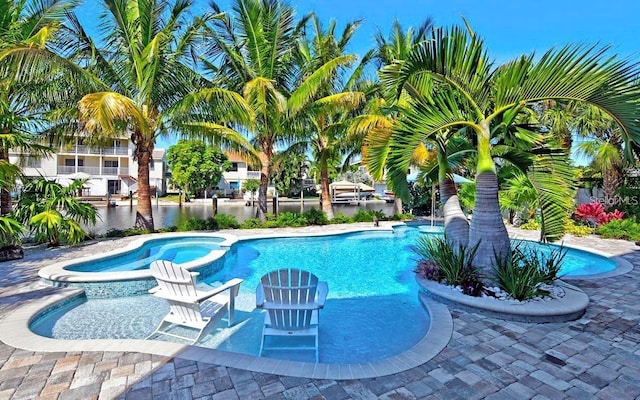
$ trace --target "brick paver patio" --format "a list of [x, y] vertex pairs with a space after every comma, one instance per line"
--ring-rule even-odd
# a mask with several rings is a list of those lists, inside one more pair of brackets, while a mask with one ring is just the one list
[[[589, 238], [568, 238], [566, 242], [621, 255], [635, 266], [634, 270], [622, 276], [593, 280], [572, 281], [590, 296], [591, 301], [586, 313], [581, 319], [567, 323], [536, 324], [504, 321], [453, 309], [454, 331], [451, 341], [439, 355], [425, 364], [402, 373], [371, 379], [341, 381], [304, 379], [248, 372], [211, 363], [196, 362], [138, 353], [106, 352], [31, 352], [0, 344], [0, 399], [113, 399], [467, 399], [640, 399], [640, 274], [640, 248], [629, 242]], [[46, 264], [121, 245], [133, 239], [127, 238], [86, 245], [79, 248], [51, 250], [27, 250], [24, 261], [0, 264], [0, 320], [8, 312], [31, 299], [43, 297], [56, 290], [38, 283], [37, 270]]]

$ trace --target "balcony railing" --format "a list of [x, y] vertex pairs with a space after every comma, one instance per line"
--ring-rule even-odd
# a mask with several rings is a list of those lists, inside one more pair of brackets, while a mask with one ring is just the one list
[[109, 175], [115, 176], [120, 175], [129, 175], [129, 167], [103, 167], [101, 172], [100, 167], [92, 166], [91, 167], [85, 166], [79, 166], [76, 168], [75, 166], [57, 165], [57, 171], [58, 175], [70, 175], [81, 172], [92, 176]]
[[247, 171], [247, 179], [260, 179], [261, 173], [260, 171]]
[[59, 153], [76, 154], [108, 155], [128, 155], [128, 147], [91, 147], [83, 145], [76, 145], [78, 146], [64, 147], [64, 146], [60, 148]]

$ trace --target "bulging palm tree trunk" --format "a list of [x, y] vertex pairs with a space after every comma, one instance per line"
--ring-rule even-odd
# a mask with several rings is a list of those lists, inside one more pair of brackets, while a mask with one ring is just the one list
[[456, 185], [452, 178], [447, 178], [439, 180], [441, 201], [443, 207], [444, 221], [444, 230], [446, 240], [456, 249], [462, 246], [467, 247], [469, 240], [469, 222], [460, 205]]
[[497, 175], [493, 172], [484, 172], [478, 174], [476, 178], [476, 200], [472, 219], [469, 230], [469, 247], [479, 246], [473, 263], [482, 269], [483, 274], [490, 279], [495, 276], [493, 268], [496, 264], [496, 256], [504, 259], [511, 256], [509, 236], [501, 215], [498, 199], [498, 188]]
[[328, 175], [328, 170], [325, 165], [324, 167], [321, 167], [321, 202], [322, 210], [328, 219], [333, 219], [334, 215], [332, 205], [332, 201], [330, 191], [330, 185]]
[[154, 230], [154, 223], [151, 204], [149, 169], [149, 164], [151, 160], [151, 153], [152, 149], [147, 147], [147, 148], [137, 150], [138, 158], [138, 196], [136, 212], [136, 221], [135, 226], [140, 229], [149, 230]]

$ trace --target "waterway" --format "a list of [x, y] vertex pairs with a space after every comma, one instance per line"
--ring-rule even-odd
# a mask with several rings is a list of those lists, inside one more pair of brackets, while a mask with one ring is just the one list
[[[153, 204], [154, 227], [159, 228], [177, 225], [182, 221], [194, 217], [205, 219], [214, 215], [211, 200], [198, 203], [185, 203], [181, 208], [176, 204], [169, 205]], [[116, 207], [97, 207], [99, 219], [96, 225], [88, 228], [88, 232], [98, 235], [103, 234], [112, 228], [125, 229], [133, 227], [135, 223], [136, 209], [135, 203], [131, 208], [127, 202], [122, 202]], [[382, 201], [365, 201], [358, 205], [342, 204], [333, 205], [334, 214], [342, 214], [350, 216], [356, 213], [358, 209], [375, 210], [380, 210], [387, 215], [393, 215], [393, 204], [388, 204]], [[255, 207], [247, 206], [241, 201], [226, 202], [218, 201], [218, 213], [232, 215], [240, 222], [256, 216], [257, 203]], [[299, 202], [280, 202], [279, 207], [279, 212], [300, 212], [301, 206]], [[318, 199], [304, 202], [304, 211], [314, 208], [320, 209]], [[273, 213], [271, 201], [268, 203], [268, 211]]]

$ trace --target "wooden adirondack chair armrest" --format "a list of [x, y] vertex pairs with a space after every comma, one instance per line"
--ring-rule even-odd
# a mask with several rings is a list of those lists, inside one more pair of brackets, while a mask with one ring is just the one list
[[256, 289], [256, 307], [258, 308], [262, 308], [265, 302], [265, 298], [264, 289], [262, 285], [263, 284], [259, 284]]
[[318, 283], [317, 290], [317, 303], [321, 309], [322, 308], [323, 308], [325, 303], [328, 292], [328, 286], [327, 282], [323, 281], [319, 281]]
[[155, 287], [148, 290], [149, 295], [150, 294], [153, 294], [159, 291], [160, 289], [160, 287], [158, 286]]
[[230, 280], [221, 286], [211, 290], [198, 295], [197, 298], [198, 301], [202, 301], [214, 296], [226, 290], [230, 290], [230, 295], [234, 297], [237, 296], [239, 290], [239, 286], [243, 281], [243, 279], [235, 278]]

